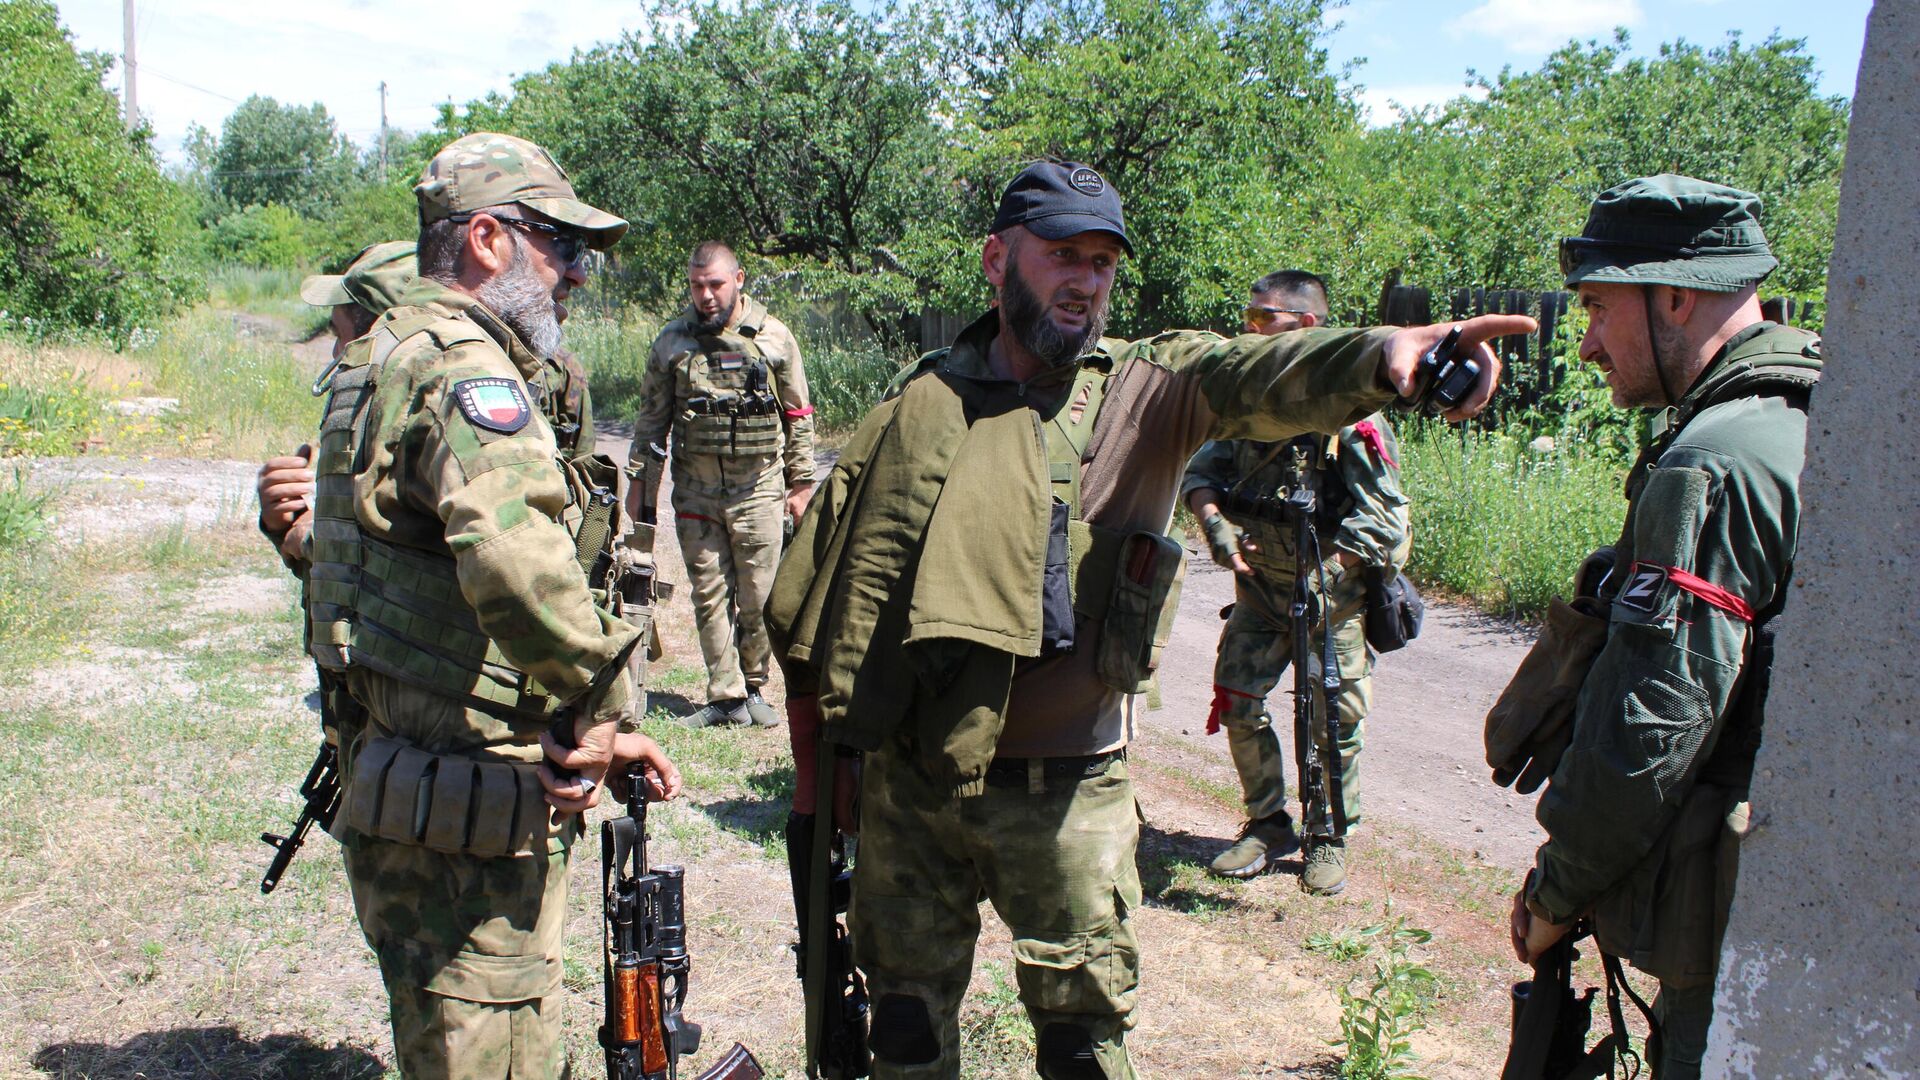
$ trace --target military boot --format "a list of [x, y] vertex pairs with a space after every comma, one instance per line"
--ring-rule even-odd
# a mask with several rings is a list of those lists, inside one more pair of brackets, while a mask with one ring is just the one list
[[682, 723], [689, 728], [703, 728], [713, 726], [744, 725], [753, 722], [746, 701], [742, 699], [712, 701], [691, 715], [682, 718]]
[[766, 701], [757, 688], [750, 688], [746, 702], [746, 708], [752, 723], [757, 727], [768, 728], [777, 726], [783, 721], [778, 711]]
[[1215, 858], [1209, 865], [1209, 872], [1217, 876], [1240, 879], [1251, 878], [1270, 868], [1275, 861], [1299, 848], [1299, 842], [1293, 831], [1291, 819], [1285, 811], [1250, 821], [1244, 826], [1236, 842]]
[[1339, 839], [1324, 840], [1309, 839], [1300, 886], [1303, 891], [1311, 895], [1334, 895], [1343, 891], [1345, 883], [1344, 841]]

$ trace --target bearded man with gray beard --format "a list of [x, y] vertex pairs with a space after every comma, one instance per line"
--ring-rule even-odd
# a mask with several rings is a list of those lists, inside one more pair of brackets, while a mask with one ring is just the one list
[[[458, 139], [431, 160], [415, 190], [419, 207], [418, 276], [322, 379], [328, 398], [313, 460], [315, 491], [306, 605], [311, 653], [324, 672], [344, 683], [357, 716], [341, 728], [342, 807], [332, 829], [342, 842], [356, 911], [389, 993], [397, 1064], [405, 1077], [564, 1076], [568, 1064], [561, 1032], [561, 942], [570, 851], [638, 692], [625, 664], [647, 628], [608, 614], [593, 581], [610, 549], [580, 544], [579, 536], [617, 536], [618, 468], [603, 457], [570, 455], [535, 401], [560, 339], [567, 294], [584, 281], [583, 256], [617, 242], [628, 224], [577, 199], [564, 171], [535, 144], [484, 132]], [[563, 714], [572, 722], [565, 748], [547, 730]]]
[[[980, 261], [998, 305], [933, 354], [862, 422], [803, 517], [778, 573], [766, 618], [785, 675], [796, 764], [795, 813], [803, 818], [824, 802], [839, 829], [859, 832], [849, 917], [855, 960], [870, 985], [874, 1078], [959, 1076], [959, 1009], [968, 984], [984, 898], [1010, 929], [1018, 992], [1036, 1032], [1037, 1073], [1049, 1080], [1133, 1077], [1125, 1046], [1141, 971], [1131, 916], [1143, 899], [1135, 859], [1139, 823], [1126, 757], [1139, 695], [1148, 691], [1171, 625], [1184, 553], [1165, 533], [1187, 460], [1208, 438], [1288, 439], [1307, 432], [1332, 433], [1415, 391], [1416, 360], [1448, 327], [1318, 331], [1232, 339], [1186, 330], [1113, 346], [1100, 339], [1117, 264], [1132, 251], [1118, 195], [1094, 168], [1048, 161], [1025, 168], [1004, 192]], [[1481, 380], [1452, 417], [1476, 413], [1491, 396], [1499, 366], [1484, 341], [1534, 327], [1527, 317], [1488, 316], [1460, 324], [1463, 345], [1484, 363]], [[849, 798], [853, 755], [861, 755], [857, 822]]]

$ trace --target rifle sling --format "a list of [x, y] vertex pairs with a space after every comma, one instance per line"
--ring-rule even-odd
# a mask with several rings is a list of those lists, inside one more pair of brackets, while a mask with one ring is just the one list
[[822, 1059], [827, 1050], [827, 1028], [834, 990], [835, 937], [834, 928], [837, 913], [832, 910], [831, 883], [838, 763], [833, 745], [822, 735], [816, 745], [817, 776], [812, 850], [808, 864], [806, 925], [803, 934], [806, 1075], [810, 1078], [822, 1075]]

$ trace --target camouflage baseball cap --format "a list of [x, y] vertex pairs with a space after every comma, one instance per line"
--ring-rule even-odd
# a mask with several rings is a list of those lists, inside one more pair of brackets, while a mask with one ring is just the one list
[[380, 270], [400, 271], [409, 279], [417, 274], [416, 244], [410, 240], [372, 245], [361, 251], [340, 275], [312, 275], [303, 280], [300, 290], [302, 301], [317, 307], [331, 307], [355, 302], [377, 314], [392, 305], [389, 300], [371, 304], [364, 288], [357, 291], [350, 287], [350, 277], [359, 273], [363, 279], [367, 273]]
[[463, 136], [440, 151], [427, 165], [415, 190], [422, 225], [503, 204], [517, 203], [583, 232], [594, 250], [603, 250], [615, 244], [629, 227], [625, 220], [579, 201], [567, 175], [546, 151], [530, 142], [508, 135], [482, 132]]
[[1778, 266], [1758, 221], [1762, 201], [1754, 194], [1711, 182], [1670, 173], [1630, 180], [1600, 194], [1593, 203], [1582, 235], [1561, 240], [1559, 257], [1567, 288], [1586, 281], [1631, 284], [1658, 284], [1716, 292], [1734, 292], [1760, 282]]

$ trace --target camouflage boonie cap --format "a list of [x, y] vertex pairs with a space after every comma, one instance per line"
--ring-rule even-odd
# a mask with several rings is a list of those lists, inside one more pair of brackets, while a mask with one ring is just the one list
[[528, 141], [508, 135], [482, 132], [464, 136], [445, 147], [428, 163], [415, 189], [421, 225], [502, 204], [519, 203], [555, 221], [580, 229], [594, 250], [603, 250], [616, 243], [629, 227], [625, 220], [579, 201], [567, 175], [545, 150]]
[[1778, 266], [1758, 221], [1762, 201], [1756, 195], [1712, 182], [1670, 173], [1634, 179], [1605, 191], [1594, 200], [1582, 235], [1561, 240], [1560, 265], [1568, 289], [1586, 281], [1628, 284], [1663, 285], [1717, 292], [1734, 292], [1760, 282]]
[[401, 272], [409, 279], [417, 275], [416, 244], [410, 240], [372, 245], [361, 251], [340, 275], [310, 275], [301, 283], [300, 296], [304, 302], [317, 307], [328, 307], [357, 303], [378, 315], [392, 305], [390, 300], [381, 300], [371, 304], [364, 289], [356, 294], [348, 281], [353, 275], [382, 270]]

